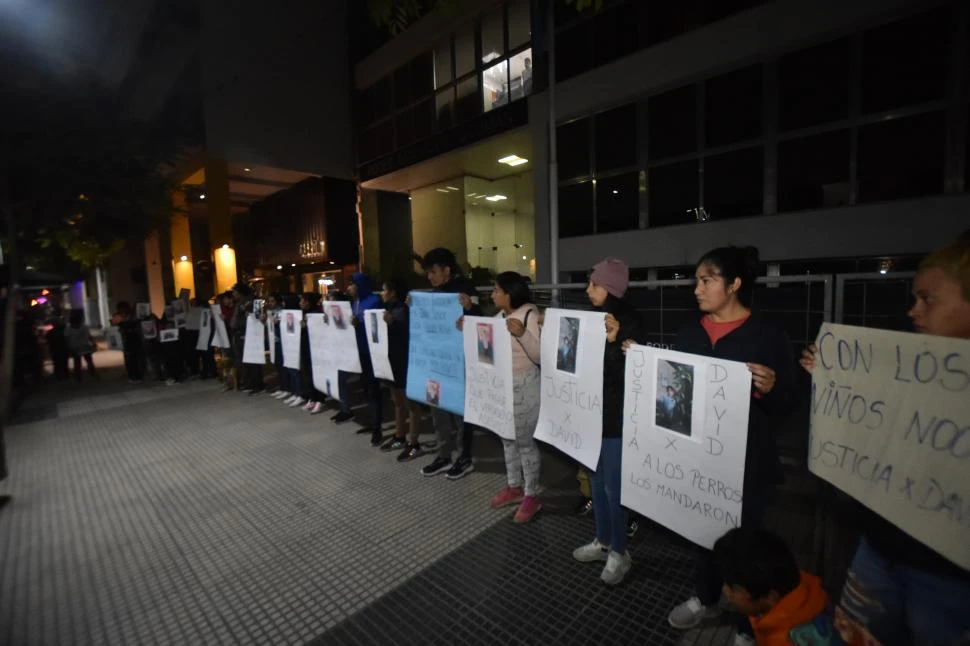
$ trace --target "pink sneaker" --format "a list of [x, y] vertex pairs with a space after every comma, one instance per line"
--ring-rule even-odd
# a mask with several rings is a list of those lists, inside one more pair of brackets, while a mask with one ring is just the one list
[[303, 406], [303, 410], [307, 411], [307, 412], [311, 411], [315, 404], [316, 403], [311, 400], [310, 400]]
[[525, 496], [523, 499], [514, 516], [513, 522], [518, 523], [526, 523], [532, 520], [536, 513], [540, 511], [542, 507], [536, 496]]
[[514, 488], [506, 486], [496, 495], [490, 500], [490, 507], [496, 509], [521, 502], [523, 498], [523, 492], [522, 488]]

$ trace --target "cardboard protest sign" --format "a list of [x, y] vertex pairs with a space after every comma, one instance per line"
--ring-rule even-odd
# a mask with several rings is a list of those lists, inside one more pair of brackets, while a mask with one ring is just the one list
[[394, 381], [394, 374], [389, 360], [388, 327], [384, 319], [384, 310], [366, 310], [364, 316], [364, 322], [367, 334], [367, 339], [374, 373], [377, 378], [389, 381]]
[[333, 344], [338, 340], [332, 333], [334, 329], [330, 324], [333, 320], [321, 313], [308, 313], [306, 320], [309, 339], [311, 372], [313, 384], [315, 389], [339, 400], [340, 396], [338, 372], [333, 351]]
[[250, 314], [247, 318], [246, 331], [243, 349], [243, 364], [263, 365], [265, 362], [265, 326], [254, 314]]
[[[328, 328], [327, 335], [332, 345], [330, 349], [332, 359], [338, 370], [347, 372], [358, 373], [362, 371], [357, 343], [356, 330], [352, 322], [353, 318], [352, 305], [348, 302], [327, 302], [325, 308]], [[357, 323], [363, 326], [363, 321]]]
[[464, 352], [462, 332], [456, 328], [456, 320], [464, 314], [457, 294], [422, 292], [411, 292], [409, 355], [407, 386], [407, 395], [409, 399], [435, 406], [459, 415], [464, 414], [465, 383]]
[[221, 309], [219, 304], [213, 304], [209, 306], [212, 313], [211, 323], [215, 331], [211, 344], [213, 347], [226, 348], [230, 348], [231, 344], [225, 323], [221, 315]]
[[281, 316], [280, 333], [284, 367], [298, 370], [300, 367], [300, 359], [301, 323], [303, 319], [303, 314], [302, 310], [283, 310]]
[[213, 329], [212, 324], [213, 316], [212, 311], [208, 308], [192, 308], [198, 309], [199, 331], [199, 337], [196, 346], [196, 350], [205, 352], [209, 347]]
[[816, 341], [818, 349], [813, 373], [809, 470], [843, 490], [921, 542], [963, 568], [970, 569], [970, 415], [970, 341], [959, 339], [830, 324], [823, 324]]
[[179, 338], [179, 331], [176, 327], [175, 329], [167, 329], [159, 331], [159, 338], [161, 343], [166, 343], [177, 342]]
[[540, 413], [535, 438], [550, 444], [592, 469], [596, 469], [602, 443], [602, 424], [603, 370], [606, 335], [604, 313], [550, 308], [546, 310], [541, 343], [541, 376]]
[[627, 352], [624, 405], [621, 501], [623, 505], [667, 527], [708, 550], [728, 530], [740, 525], [749, 410], [751, 395], [751, 373], [745, 364], [633, 344]]
[[487, 318], [483, 317], [465, 316], [463, 322], [463, 332], [465, 375], [465, 389], [464, 420], [491, 430], [504, 439], [515, 440], [513, 405], [512, 338], [503, 317]]

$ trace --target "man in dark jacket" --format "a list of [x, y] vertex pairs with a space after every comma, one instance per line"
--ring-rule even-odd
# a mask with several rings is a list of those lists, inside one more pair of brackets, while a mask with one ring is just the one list
[[231, 336], [234, 357], [240, 376], [243, 380], [242, 391], [254, 395], [263, 391], [263, 365], [247, 364], [243, 363], [246, 330], [249, 317], [253, 312], [253, 290], [244, 283], [237, 283], [232, 289], [232, 294], [235, 305], [231, 321], [231, 327], [228, 331]]
[[[365, 274], [358, 272], [351, 275], [351, 283], [347, 289], [347, 294], [351, 301], [356, 338], [361, 367], [361, 384], [369, 401], [371, 412], [371, 426], [360, 429], [360, 433], [372, 432], [371, 443], [376, 446], [382, 442], [383, 401], [380, 384], [374, 375], [364, 321], [365, 311], [371, 309], [384, 309], [379, 295], [374, 293], [371, 279]], [[338, 423], [354, 418], [350, 408], [349, 378], [350, 374], [341, 370], [338, 375], [341, 400], [340, 404], [341, 410], [332, 420]]]
[[[460, 417], [438, 408], [432, 408], [432, 419], [439, 443], [439, 453], [433, 462], [425, 466], [421, 471], [424, 476], [433, 476], [446, 471], [446, 478], [457, 480], [473, 470], [472, 455], [472, 445], [474, 426], [463, 422]], [[445, 248], [437, 248], [428, 252], [422, 259], [422, 266], [434, 291], [444, 293], [458, 294], [463, 306], [465, 316], [482, 316], [477, 290], [461, 273], [454, 253]], [[452, 465], [452, 453], [455, 447], [455, 443], [452, 433], [461, 428], [460, 439], [460, 456]]]

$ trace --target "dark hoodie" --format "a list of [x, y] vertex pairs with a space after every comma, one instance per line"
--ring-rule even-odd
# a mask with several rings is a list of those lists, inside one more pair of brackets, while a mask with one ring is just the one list
[[623, 402], [625, 387], [625, 356], [621, 347], [625, 340], [632, 340], [639, 344], [645, 341], [644, 327], [640, 313], [626, 300], [610, 295], [603, 306], [593, 309], [613, 315], [621, 326], [614, 343], [606, 342], [604, 354], [603, 407], [603, 438], [622, 438], [623, 412]]
[[351, 280], [357, 288], [357, 299], [352, 304], [352, 311], [358, 322], [355, 329], [359, 351], [363, 353], [369, 353], [364, 322], [364, 317], [366, 310], [383, 309], [383, 305], [379, 296], [373, 292], [372, 282], [366, 274], [358, 272], [352, 274]]
[[434, 291], [444, 293], [463, 293], [469, 296], [472, 302], [471, 307], [463, 312], [465, 315], [474, 316], [482, 316], [482, 310], [478, 303], [479, 294], [474, 285], [463, 276], [459, 274], [452, 276], [448, 282], [441, 286], [434, 289]]

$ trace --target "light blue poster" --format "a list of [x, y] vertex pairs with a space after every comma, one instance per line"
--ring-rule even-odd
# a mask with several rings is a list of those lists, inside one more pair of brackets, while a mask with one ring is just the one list
[[409, 399], [441, 408], [458, 415], [464, 415], [464, 386], [465, 380], [463, 334], [456, 328], [456, 321], [464, 314], [456, 294], [411, 292], [409, 360], [407, 384], [407, 395]]

